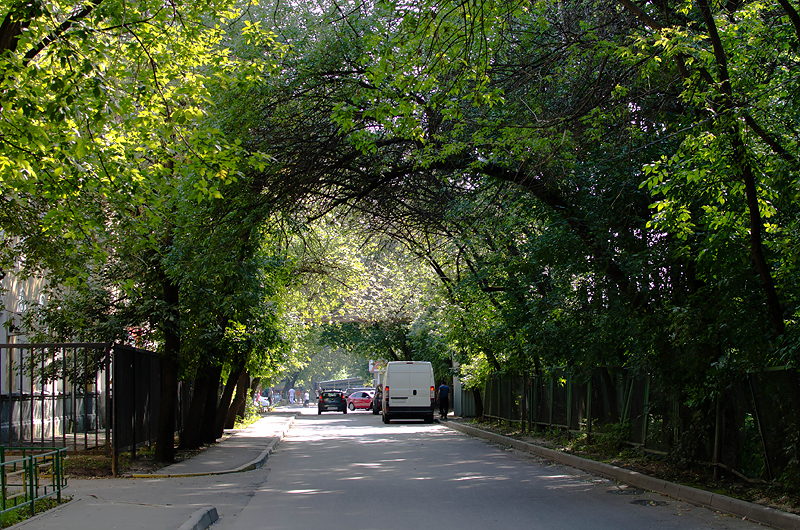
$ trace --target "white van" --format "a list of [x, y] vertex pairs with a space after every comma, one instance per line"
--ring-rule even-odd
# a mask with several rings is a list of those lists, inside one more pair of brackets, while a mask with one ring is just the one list
[[391, 419], [408, 418], [422, 418], [427, 423], [433, 423], [435, 396], [435, 383], [433, 369], [430, 362], [414, 361], [399, 361], [387, 363], [383, 379], [381, 405], [384, 423], [389, 423]]

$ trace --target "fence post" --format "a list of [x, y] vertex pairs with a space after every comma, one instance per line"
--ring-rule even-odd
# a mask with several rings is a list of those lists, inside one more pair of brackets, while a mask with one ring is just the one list
[[[68, 378], [63, 376], [61, 384], [61, 391], [59, 397], [61, 404], [61, 419], [62, 445], [66, 447], [67, 431], [72, 428], [67, 413], [68, 408], [67, 403], [67, 390]], [[60, 351], [61, 355], [61, 367], [63, 374], [67, 373], [67, 347], [62, 347]]]
[[622, 415], [621, 420], [624, 424], [625, 421], [630, 419], [630, 403], [632, 398], [633, 390], [633, 377], [628, 372], [627, 376], [627, 380], [624, 387], [624, 397], [625, 401]]
[[35, 359], [33, 346], [28, 350], [30, 357], [30, 373], [29, 377], [30, 391], [30, 426], [29, 435], [31, 444], [35, 444], [35, 387], [36, 389], [35, 380]]
[[63, 484], [62, 476], [63, 472], [63, 457], [66, 452], [66, 448], [59, 448], [56, 452], [56, 458], [53, 471], [54, 475], [54, 480], [56, 481], [57, 495], [56, 493], [58, 503], [61, 504], [62, 499], [61, 496], [61, 492]]
[[506, 402], [508, 407], [506, 415], [509, 422], [509, 427], [513, 426], [513, 419], [512, 417], [514, 396], [513, 387], [513, 377], [507, 377], [506, 390], [507, 398]]
[[111, 385], [111, 376], [110, 372], [111, 366], [111, 344], [104, 350], [105, 379], [104, 383], [105, 395], [105, 449], [106, 457], [112, 457], [112, 474], [116, 475], [116, 471], [113, 460], [111, 438], [112, 433], [111, 430], [113, 423], [113, 415], [110, 383]]
[[28, 458], [28, 466], [29, 488], [30, 512], [31, 516], [35, 516], [35, 469], [34, 471], [35, 464], [34, 459], [35, 455], [31, 454]]
[[587, 424], [586, 436], [587, 444], [591, 444], [592, 424], [592, 385], [594, 370], [592, 374], [591, 374], [587, 384], [587, 395], [586, 404], [587, 408], [586, 415], [586, 426]]
[[526, 432], [527, 420], [528, 419], [527, 414], [528, 389], [529, 377], [527, 370], [523, 372], [523, 383], [521, 395], [521, 407], [522, 431], [523, 435]]
[[645, 384], [644, 403], [643, 412], [642, 441], [642, 456], [644, 456], [646, 452], [646, 447], [649, 425], [649, 417], [650, 419], [649, 409], [650, 375], [648, 374], [645, 380]]
[[6, 493], [7, 489], [6, 478], [5, 455], [5, 447], [0, 445], [0, 481], [2, 488], [2, 510], [6, 510]]
[[571, 431], [572, 421], [572, 405], [573, 393], [572, 374], [571, 372], [567, 374], [566, 382], [567, 388], [567, 408], [566, 415], [567, 439], [571, 440], [572, 435]]
[[720, 449], [722, 424], [721, 419], [721, 401], [719, 393], [716, 397], [715, 412], [715, 432], [714, 447], [712, 459], [713, 469], [713, 478], [716, 482], [718, 478], [719, 472], [719, 466], [718, 468]]
[[759, 408], [753, 387], [752, 378], [751, 374], [747, 374], [748, 382], [750, 389], [754, 407], [755, 419], [761, 442], [764, 455], [765, 468], [767, 473], [768, 480], [772, 480], [773, 476], [771, 468], [770, 455], [767, 449], [767, 446], [762, 427]]

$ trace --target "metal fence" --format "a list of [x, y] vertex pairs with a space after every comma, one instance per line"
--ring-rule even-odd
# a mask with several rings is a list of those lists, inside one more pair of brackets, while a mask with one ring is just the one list
[[68, 486], [64, 472], [65, 448], [42, 448], [8, 447], [0, 446], [0, 483], [2, 487], [2, 497], [0, 497], [0, 513], [4, 514], [16, 510], [28, 510], [31, 516], [36, 515], [36, 502], [48, 497], [55, 497], [60, 504], [62, 490]]
[[109, 359], [110, 343], [44, 343], [40, 344], [0, 344], [0, 444], [11, 445], [72, 447], [73, 449], [104, 445], [108, 435], [109, 399], [110, 380]]
[[485, 383], [484, 417], [520, 423], [523, 430], [529, 427], [551, 427], [589, 436], [614, 436], [646, 453], [665, 454], [676, 452], [685, 458], [734, 473], [744, 478], [775, 478], [791, 463], [792, 451], [786, 449], [796, 443], [793, 418], [794, 412], [790, 398], [795, 373], [781, 367], [734, 377], [709, 401], [692, 403], [684, 396], [666, 395], [651, 376], [637, 377], [624, 368], [602, 367], [594, 370], [589, 377], [578, 379], [566, 369], [556, 369], [546, 376], [512, 375], [490, 375]]
[[[161, 403], [161, 361], [157, 353], [127, 346], [115, 345], [113, 349], [113, 437], [113, 453], [116, 461], [116, 456], [123, 452], [130, 451], [132, 458], [135, 458], [137, 448], [155, 443]], [[181, 381], [177, 398], [177, 408], [175, 432], [180, 433], [186, 420], [191, 392], [191, 385]]]
[[[120, 452], [131, 451], [135, 457], [136, 448], [155, 443], [161, 397], [161, 366], [158, 353], [126, 346], [101, 343], [0, 344], [0, 444], [30, 447], [62, 447], [70, 450], [103, 449], [107, 455], [116, 457]], [[180, 382], [177, 400], [176, 434], [180, 432], [185, 422], [192, 385]]]

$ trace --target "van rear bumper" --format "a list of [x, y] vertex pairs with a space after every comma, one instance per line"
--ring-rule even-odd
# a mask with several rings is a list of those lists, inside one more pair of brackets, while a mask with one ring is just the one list
[[434, 413], [434, 406], [432, 405], [428, 407], [414, 407], [392, 406], [388, 406], [386, 412], [393, 418], [424, 418]]

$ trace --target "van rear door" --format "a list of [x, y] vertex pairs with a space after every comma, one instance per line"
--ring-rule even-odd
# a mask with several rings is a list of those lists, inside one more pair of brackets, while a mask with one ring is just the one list
[[408, 364], [399, 364], [392, 366], [390, 380], [389, 407], [403, 407], [410, 406], [410, 397], [412, 396], [411, 381], [409, 367], [414, 365]]

